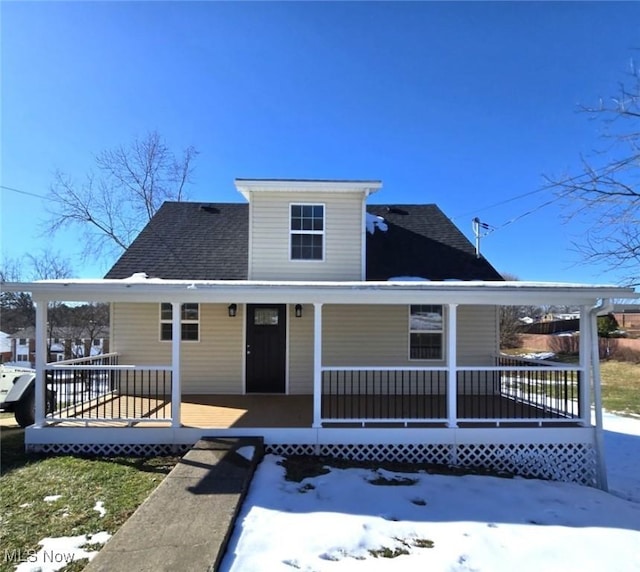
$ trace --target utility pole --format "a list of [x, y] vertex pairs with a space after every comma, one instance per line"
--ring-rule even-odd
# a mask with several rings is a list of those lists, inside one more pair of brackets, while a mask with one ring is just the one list
[[[491, 232], [492, 228], [489, 224], [481, 222], [479, 218], [475, 217], [472, 221], [472, 226], [475, 238], [475, 245], [476, 257], [479, 258], [481, 257], [480, 250], [480, 239], [486, 236]], [[481, 234], [481, 229], [488, 231], [483, 234]]]

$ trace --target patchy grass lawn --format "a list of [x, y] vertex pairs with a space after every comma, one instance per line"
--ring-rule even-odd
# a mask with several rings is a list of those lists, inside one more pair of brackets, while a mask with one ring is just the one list
[[[51, 455], [25, 454], [24, 449], [24, 433], [23, 429], [2, 427], [0, 435], [1, 456], [0, 501], [0, 571], [13, 571], [16, 563], [8, 561], [8, 555], [19, 551], [23, 554], [39, 549], [38, 542], [46, 537], [74, 536], [105, 531], [113, 534], [157, 486], [180, 458], [173, 456], [146, 458], [124, 457], [84, 457], [72, 455]], [[81, 570], [88, 561], [82, 560], [63, 568], [67, 572]], [[103, 517], [95, 507], [100, 500], [106, 511]], [[59, 495], [56, 500], [45, 502], [44, 497]]]
[[[640, 364], [627, 361], [612, 360], [601, 360], [602, 395], [604, 408], [609, 411], [625, 415], [640, 415]], [[577, 363], [578, 359], [577, 355], [560, 354], [552, 360], [564, 363]], [[501, 350], [505, 353], [512, 355], [535, 352], [535, 350], [528, 350], [524, 348], [520, 348], [512, 350]]]
[[609, 360], [601, 363], [601, 370], [603, 402], [605, 409], [623, 414], [631, 414], [640, 415], [640, 364], [613, 360]]

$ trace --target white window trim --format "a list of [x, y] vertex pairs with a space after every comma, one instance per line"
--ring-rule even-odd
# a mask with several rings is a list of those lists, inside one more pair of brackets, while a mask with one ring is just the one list
[[[181, 324], [197, 324], [198, 328], [198, 340], [186, 340], [180, 339], [181, 343], [199, 343], [201, 338], [200, 324], [201, 306], [199, 303], [190, 303], [191, 304], [195, 304], [198, 308], [198, 320], [185, 319], [181, 319]], [[158, 304], [159, 320], [159, 326], [158, 330], [159, 341], [163, 343], [171, 343], [172, 339], [162, 339], [162, 324], [172, 324], [173, 320], [171, 319], [162, 319], [162, 303]], [[184, 302], [181, 306], [181, 314], [182, 312], [182, 308]]]
[[[441, 362], [446, 361], [446, 342], [445, 338], [446, 308], [444, 304], [410, 304], [407, 308], [407, 323], [408, 327], [407, 348], [408, 360], [412, 362]], [[441, 343], [442, 355], [438, 358], [411, 358], [411, 333], [422, 333], [439, 334], [441, 338]], [[413, 330], [411, 327], [411, 306], [415, 306], [439, 306], [442, 310], [442, 328], [439, 330]]]
[[[320, 263], [325, 262], [326, 256], [326, 229], [327, 213], [326, 204], [317, 202], [312, 203], [308, 202], [294, 202], [289, 203], [288, 214], [289, 238], [288, 253], [289, 261], [296, 263]], [[323, 210], [323, 230], [319, 231], [315, 230], [295, 231], [291, 229], [292, 209], [293, 206], [322, 206]], [[292, 257], [292, 235], [322, 235], [322, 259], [300, 259]]]

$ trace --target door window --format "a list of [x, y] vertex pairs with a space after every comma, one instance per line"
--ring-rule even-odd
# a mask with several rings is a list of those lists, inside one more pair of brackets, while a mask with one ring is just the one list
[[277, 326], [279, 318], [279, 312], [277, 308], [255, 308], [254, 315], [254, 325], [259, 326]]

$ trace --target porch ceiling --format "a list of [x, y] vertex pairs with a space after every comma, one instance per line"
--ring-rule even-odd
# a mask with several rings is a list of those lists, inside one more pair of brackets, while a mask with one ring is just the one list
[[238, 303], [317, 303], [340, 304], [402, 304], [419, 303], [423, 300], [428, 303], [440, 303], [498, 305], [548, 303], [591, 305], [602, 299], [630, 297], [635, 294], [633, 289], [613, 286], [563, 283], [499, 281], [437, 282], [424, 281], [352, 282], [242, 281], [213, 281], [165, 280], [136, 275], [122, 280], [106, 279], [69, 279], [18, 283], [1, 283], [2, 291], [31, 292], [36, 299], [65, 301], [86, 301], [173, 302], [226, 303], [230, 301]]

